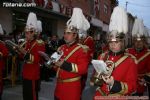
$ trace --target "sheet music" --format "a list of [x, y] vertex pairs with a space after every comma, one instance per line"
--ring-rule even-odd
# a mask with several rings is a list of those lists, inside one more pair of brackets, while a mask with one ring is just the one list
[[108, 69], [106, 63], [102, 60], [92, 60], [92, 65], [93, 63], [94, 68], [98, 74], [108, 74]]

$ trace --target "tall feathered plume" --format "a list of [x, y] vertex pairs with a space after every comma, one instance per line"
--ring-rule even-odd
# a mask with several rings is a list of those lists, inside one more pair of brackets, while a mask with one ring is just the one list
[[39, 19], [37, 22], [37, 30], [40, 34], [42, 31], [42, 23]]
[[118, 33], [122, 33], [126, 34], [128, 31], [128, 18], [127, 13], [124, 8], [118, 6], [116, 7], [115, 7], [112, 14], [110, 20], [109, 29], [110, 33], [112, 31], [117, 31]]
[[140, 37], [144, 35], [145, 33], [145, 28], [143, 22], [143, 20], [138, 18], [136, 19], [135, 20], [132, 31], [132, 36]]
[[28, 18], [26, 24], [26, 30], [33, 30], [37, 31], [37, 17], [35, 13], [31, 12], [30, 12], [28, 16]]
[[4, 34], [3, 29], [0, 23], [0, 35], [3, 35]]
[[72, 27], [78, 28], [76, 29], [86, 31], [90, 28], [90, 24], [83, 14], [82, 10], [79, 8], [74, 8], [73, 11], [73, 13], [71, 17], [67, 22], [66, 24], [68, 25], [66, 26], [71, 28]]

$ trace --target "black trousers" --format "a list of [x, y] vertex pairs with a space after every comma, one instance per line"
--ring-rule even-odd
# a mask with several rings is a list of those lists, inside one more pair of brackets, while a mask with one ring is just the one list
[[38, 80], [31, 80], [23, 79], [23, 100], [38, 100]]
[[2, 94], [0, 94], [0, 100], [2, 100]]
[[147, 84], [148, 91], [148, 95], [150, 99], [150, 84]]

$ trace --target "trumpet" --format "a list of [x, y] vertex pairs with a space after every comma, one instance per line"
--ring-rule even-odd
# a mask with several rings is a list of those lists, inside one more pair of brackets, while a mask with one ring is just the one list
[[46, 52], [39, 51], [38, 53], [47, 61], [45, 63], [46, 67], [51, 68], [52, 66], [51, 65], [56, 62], [60, 60], [60, 58], [63, 56], [63, 52], [62, 51], [54, 52], [49, 58], [48, 54], [44, 53]]
[[7, 46], [14, 50], [18, 53], [21, 53], [26, 54], [27, 52], [28, 51], [24, 50], [24, 48], [18, 45], [10, 40], [6, 40], [5, 42]]

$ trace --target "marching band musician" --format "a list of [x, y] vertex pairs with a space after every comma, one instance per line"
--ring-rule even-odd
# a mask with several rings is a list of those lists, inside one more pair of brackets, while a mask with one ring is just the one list
[[[0, 40], [0, 100], [1, 100], [1, 98], [3, 90], [3, 71], [5, 64], [5, 59], [8, 55], [8, 51], [7, 47], [6, 47], [4, 42]], [[3, 34], [4, 36], [4, 34], [1, 24], [0, 25], [0, 38]]]
[[39, 42], [41, 47], [39, 48], [42, 50], [39, 50], [45, 52], [45, 43], [44, 42], [40, 37], [42, 30], [42, 23], [39, 19], [37, 22], [37, 38], [38, 44]]
[[[45, 52], [46, 51], [45, 48], [45, 43], [44, 42], [40, 37], [42, 30], [42, 22], [39, 20], [37, 20], [37, 33], [38, 31], [37, 35], [38, 33], [37, 40], [41, 45], [39, 46], [42, 46], [38, 49], [41, 49], [39, 51]], [[43, 59], [40, 59], [40, 66], [41, 68], [44, 64], [44, 63]], [[39, 80], [38, 83], [38, 90], [40, 91], [41, 80]], [[41, 75], [42, 74], [44, 73], [41, 73], [41, 70], [40, 72], [40, 77]]]
[[[146, 89], [146, 82], [144, 82], [148, 80], [145, 80], [144, 78], [145, 76], [150, 75], [150, 52], [147, 47], [147, 38], [145, 34], [145, 28], [142, 20], [137, 18], [136, 20], [135, 18], [135, 20], [132, 32], [133, 42], [132, 42], [133, 44], [133, 48], [129, 48], [125, 50], [129, 53], [130, 53], [135, 56], [138, 62], [138, 67], [137, 65], [138, 73], [137, 89], [137, 91], [136, 95], [141, 96], [143, 96], [143, 94]], [[149, 84], [148, 82], [147, 82], [148, 84], [147, 83], [148, 89], [149, 89], [150, 89]], [[150, 90], [149, 90], [149, 94], [150, 94]]]
[[[95, 45], [93, 37], [89, 36], [87, 33], [87, 31], [80, 31], [79, 34], [79, 43], [81, 43], [83, 45], [87, 46], [89, 50], [88, 51], [88, 55], [89, 59], [88, 57], [89, 61], [89, 65], [93, 57], [95, 50]], [[82, 87], [82, 92], [84, 89], [86, 84], [87, 76], [87, 72], [86, 74], [82, 75], [81, 81]]]
[[[103, 96], [121, 96], [130, 95], [136, 91], [137, 72], [136, 63], [135, 57], [124, 52], [125, 50], [125, 34], [126, 34], [128, 30], [127, 17], [126, 11], [122, 8], [117, 6], [118, 7], [115, 7], [111, 16], [111, 19], [109, 27], [108, 40], [109, 50], [101, 54], [98, 58], [98, 60], [102, 60], [106, 63], [109, 73], [110, 74], [101, 74], [98, 76], [96, 75], [97, 73], [91, 78], [91, 85], [98, 85], [98, 87], [96, 90], [95, 97], [94, 95], [94, 100], [98, 100], [103, 98]], [[117, 19], [116, 14], [120, 14], [122, 15], [118, 18]], [[100, 81], [95, 81], [97, 79]], [[105, 97], [104, 99], [106, 99]]]
[[22, 43], [26, 46], [23, 48], [19, 49], [19, 52], [21, 52], [21, 56], [23, 57], [24, 62], [22, 75], [23, 77], [23, 100], [38, 100], [38, 81], [40, 78], [40, 56], [38, 52], [41, 50], [43, 50], [41, 45], [43, 44], [38, 40], [37, 39], [38, 34], [36, 33], [38, 33], [37, 20], [36, 14], [31, 12], [32, 13], [29, 13], [25, 29], [25, 41], [26, 39], [25, 43]]
[[84, 32], [80, 33], [79, 36], [79, 44], [80, 42], [83, 46], [84, 45], [88, 46], [89, 50], [88, 51], [90, 62], [93, 57], [95, 50], [94, 43], [95, 45], [93, 37], [90, 36], [90, 34], [89, 36], [85, 30]]
[[55, 92], [55, 100], [80, 100], [81, 98], [81, 76], [86, 73], [87, 73], [88, 64], [87, 51], [87, 50], [83, 45], [79, 44], [78, 43], [78, 31], [81, 29], [85, 30], [89, 29], [90, 26], [84, 16], [81, 9], [79, 8], [75, 8], [74, 7], [73, 12], [71, 19], [68, 20], [66, 30], [65, 28], [64, 36], [64, 40], [67, 43], [58, 48], [58, 52], [59, 51], [63, 52], [63, 54], [59, 61], [56, 62], [55, 65], [57, 68], [57, 80]]

